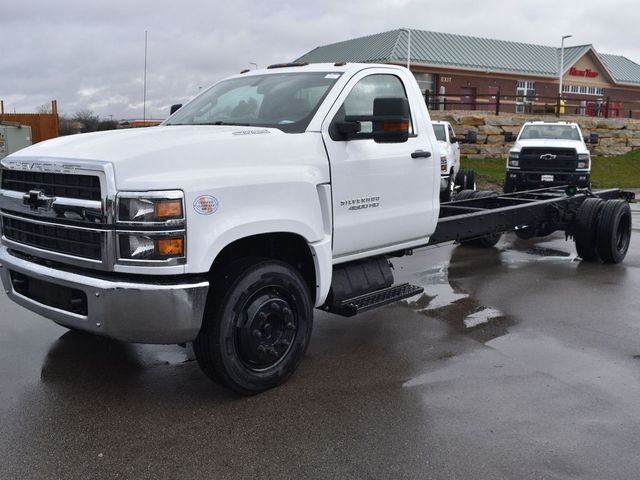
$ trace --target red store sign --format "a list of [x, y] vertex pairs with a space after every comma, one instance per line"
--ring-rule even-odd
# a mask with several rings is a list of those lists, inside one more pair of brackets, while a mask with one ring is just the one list
[[593, 71], [589, 69], [584, 70], [580, 70], [574, 67], [572, 67], [571, 69], [570, 67], [569, 75], [574, 76], [592, 78], [598, 77], [598, 73]]

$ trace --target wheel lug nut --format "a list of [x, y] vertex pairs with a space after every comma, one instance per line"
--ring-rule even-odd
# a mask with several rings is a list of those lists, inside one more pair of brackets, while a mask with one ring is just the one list
[[280, 306], [276, 302], [272, 302], [270, 306], [270, 308], [274, 311], [278, 311], [280, 310]]
[[286, 307], [283, 309], [283, 313], [286, 315], [290, 315], [292, 312], [290, 308]]
[[283, 346], [287, 347], [291, 344], [290, 343], [287, 339], [281, 339], [279, 342], [279, 344], [283, 345]]
[[256, 338], [262, 338], [262, 334], [258, 329], [254, 329], [256, 330], [253, 330], [252, 335]]
[[289, 330], [294, 330], [295, 328], [295, 326], [293, 322], [289, 322], [286, 324], [286, 328]]
[[257, 350], [259, 353], [264, 354], [266, 351], [266, 347], [263, 345], [259, 345], [257, 348]]
[[277, 351], [273, 347], [268, 350], [269, 355], [274, 356], [272, 357], [277, 357], [278, 355]]
[[258, 315], [259, 320], [263, 321], [267, 318], [267, 314], [264, 312], [260, 312]]

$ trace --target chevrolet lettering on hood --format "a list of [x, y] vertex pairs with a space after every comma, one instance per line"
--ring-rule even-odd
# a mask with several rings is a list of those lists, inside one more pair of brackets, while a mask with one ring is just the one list
[[40, 172], [53, 173], [66, 173], [71, 174], [75, 173], [81, 167], [78, 165], [72, 165], [56, 163], [40, 162], [31, 162], [10, 160], [1, 163], [6, 168], [16, 170]]

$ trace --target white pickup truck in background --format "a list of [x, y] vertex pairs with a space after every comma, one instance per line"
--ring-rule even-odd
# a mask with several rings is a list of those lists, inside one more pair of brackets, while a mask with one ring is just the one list
[[[240, 74], [218, 82], [177, 111], [159, 127], [94, 133], [58, 138], [20, 150], [0, 161], [0, 216], [1, 220], [0, 273], [5, 291], [13, 301], [64, 326], [129, 342], [178, 344], [193, 342], [197, 362], [209, 377], [242, 394], [254, 394], [283, 383], [301, 362], [311, 336], [314, 308], [348, 316], [420, 294], [423, 287], [395, 283], [390, 258], [411, 254], [415, 248], [452, 241], [492, 247], [504, 231], [527, 227], [532, 235], [562, 230], [574, 235], [579, 253], [611, 263], [621, 262], [629, 246], [631, 218], [626, 193], [609, 189], [596, 198], [558, 191], [528, 194], [526, 199], [464, 189], [456, 202], [440, 204], [441, 150], [415, 77], [403, 66], [337, 63], [333, 64], [286, 64]], [[459, 153], [452, 153], [452, 164], [446, 163], [450, 179]], [[446, 146], [455, 147], [449, 128], [445, 128]]]

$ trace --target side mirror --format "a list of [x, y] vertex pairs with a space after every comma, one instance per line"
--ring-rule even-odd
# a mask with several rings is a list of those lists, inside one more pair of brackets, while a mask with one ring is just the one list
[[[381, 97], [373, 99], [373, 115], [348, 115], [344, 117], [344, 121], [335, 123], [335, 127], [345, 140], [356, 139], [373, 139], [378, 143], [402, 143], [408, 141], [410, 117], [408, 100], [406, 98], [392, 97]], [[362, 131], [362, 122], [371, 122], [372, 127], [370, 132]]]
[[170, 116], [182, 107], [182, 104], [175, 104], [170, 107]]
[[598, 133], [593, 133], [593, 131], [590, 135], [589, 139], [589, 143], [594, 144], [598, 144], [599, 142], [599, 137]]
[[513, 142], [514, 140], [514, 136], [512, 132], [505, 132], [504, 134], [504, 138], [505, 142]]
[[466, 134], [466, 143], [471, 144], [476, 144], [477, 142], [477, 132], [474, 130], [468, 130]]
[[453, 144], [454, 144], [458, 143], [458, 141], [457, 137], [453, 136], [451, 137], [450, 138], [450, 143]]

